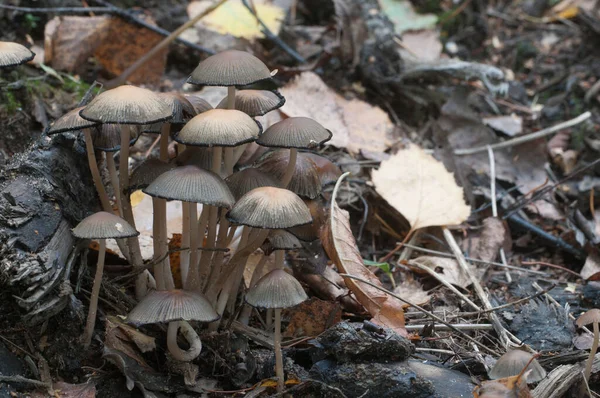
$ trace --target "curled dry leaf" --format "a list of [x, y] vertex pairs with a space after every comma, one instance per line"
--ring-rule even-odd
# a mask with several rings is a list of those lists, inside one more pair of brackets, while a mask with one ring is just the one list
[[[350, 274], [361, 278], [381, 287], [381, 281], [365, 266], [350, 227], [349, 213], [338, 206], [334, 196], [332, 200], [331, 213], [327, 223], [321, 230], [321, 239], [328, 255], [334, 262], [340, 272]], [[405, 325], [404, 313], [401, 302], [389, 296], [376, 288], [356, 280], [348, 278], [344, 278], [346, 285], [373, 318], [376, 323], [394, 330], [402, 336], [407, 336]]]
[[470, 254], [471, 258], [479, 259], [488, 262], [495, 261], [500, 249], [507, 246], [510, 247], [510, 245], [505, 245], [510, 238], [504, 223], [500, 219], [493, 217], [488, 217], [483, 222], [483, 228], [479, 236], [473, 239], [472, 246], [473, 248]]
[[118, 318], [114, 316], [108, 316], [106, 322], [105, 347], [121, 353], [133, 359], [141, 365], [148, 367], [140, 352], [146, 352], [153, 351], [156, 347], [154, 338], [146, 335], [132, 327], [124, 323]]
[[470, 208], [464, 201], [462, 189], [456, 185], [453, 175], [445, 169], [444, 165], [415, 145], [412, 145], [408, 148], [400, 151], [382, 163], [378, 170], [373, 171], [372, 178], [376, 190], [388, 203], [402, 214], [410, 223], [413, 230], [429, 226], [457, 225], [466, 220], [470, 213]]
[[478, 386], [474, 389], [473, 394], [475, 398], [529, 398], [533, 397], [526, 383], [526, 375], [516, 376], [483, 382], [481, 386]]
[[[464, 288], [471, 284], [470, 278], [463, 273], [456, 260], [451, 258], [447, 258], [432, 256], [422, 256], [410, 261], [409, 264], [414, 262], [429, 268], [442, 275], [446, 281], [453, 285]], [[415, 272], [420, 272], [417, 268]]]

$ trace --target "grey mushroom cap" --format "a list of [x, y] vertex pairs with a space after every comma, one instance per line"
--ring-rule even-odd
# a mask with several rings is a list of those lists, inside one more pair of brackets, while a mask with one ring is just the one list
[[[278, 91], [258, 90], [240, 90], [236, 92], [235, 99], [235, 109], [236, 109], [245, 113], [252, 117], [262, 116], [269, 112], [282, 107], [285, 103], [285, 99]], [[216, 107], [220, 109], [227, 109], [227, 96]]]
[[252, 84], [264, 80], [272, 79], [270, 71], [265, 64], [252, 54], [237, 50], [229, 50], [213, 55], [200, 62], [186, 82], [197, 85], [218, 86], [242, 86]]
[[231, 222], [256, 228], [273, 229], [284, 229], [296, 226], [310, 223], [312, 219], [310, 211], [302, 199], [292, 192], [286, 189], [271, 187], [260, 187], [252, 190], [240, 198], [231, 210], [227, 213], [227, 217]]
[[123, 219], [113, 214], [106, 212], [99, 212], [91, 215], [82, 220], [76, 227], [72, 229], [72, 232], [75, 237], [83, 239], [99, 239], [122, 238], [132, 237], [139, 235], [139, 232]]
[[317, 147], [331, 139], [332, 133], [314, 120], [306, 117], [290, 117], [274, 124], [267, 129], [256, 141], [259, 145], [270, 147], [289, 148], [302, 148], [311, 149]]
[[[521, 372], [532, 358], [532, 354], [526, 352], [518, 349], [509, 351], [500, 357], [492, 369], [488, 373], [489, 379], [499, 379], [519, 375]], [[533, 359], [532, 363], [526, 368], [530, 372], [527, 378], [527, 383], [534, 383], [539, 381], [546, 377], [546, 371], [541, 366], [537, 360]]]
[[230, 189], [236, 200], [238, 200], [247, 193], [256, 188], [268, 186], [277, 187], [281, 188], [281, 184], [270, 176], [255, 168], [247, 168], [233, 174], [225, 179], [226, 183]]
[[[186, 97], [181, 94], [174, 92], [158, 93], [158, 95], [172, 108], [172, 118], [167, 121], [172, 125], [183, 125], [193, 118], [197, 113], [194, 107]], [[143, 126], [142, 131], [144, 133], [157, 134], [161, 132], [164, 121]]]
[[188, 166], [181, 166], [163, 173], [154, 180], [143, 192], [151, 196], [165, 199], [199, 203], [220, 207], [231, 208], [236, 201], [224, 181], [216, 174], [212, 172], [195, 166], [190, 165]]
[[82, 118], [93, 121], [110, 124], [137, 124], [142, 125], [151, 124], [171, 119], [173, 115], [173, 111], [167, 102], [156, 93], [146, 89], [128, 85], [124, 85], [113, 89], [105, 91], [96, 97], [80, 112]]
[[[120, 137], [121, 139], [121, 126], [112, 124], [102, 124], [94, 127], [90, 130], [94, 148], [101, 151], [108, 152], [115, 152], [120, 150], [121, 146]], [[136, 143], [140, 135], [140, 130], [138, 125], [129, 125], [125, 127], [128, 128], [130, 135], [130, 140], [129, 145], [131, 146]]]
[[263, 276], [247, 293], [244, 300], [251, 306], [259, 308], [287, 308], [295, 306], [303, 302], [308, 298], [300, 283], [291, 275], [282, 269], [275, 269]]
[[576, 321], [577, 326], [581, 328], [581, 327], [594, 323], [600, 323], [600, 309], [596, 309], [594, 308], [589, 310], [580, 316], [579, 317]]
[[285, 230], [274, 230], [270, 232], [270, 233], [266, 241], [261, 247], [267, 256], [268, 255], [277, 250], [293, 250], [301, 248], [302, 244], [298, 238], [291, 233]]
[[71, 131], [76, 131], [96, 126], [100, 123], [87, 120], [82, 118], [78, 113], [85, 107], [78, 107], [66, 113], [62, 116], [54, 121], [48, 128], [46, 132], [47, 135], [52, 135], [66, 132]]
[[[295, 165], [295, 169], [287, 188], [301, 197], [310, 199], [314, 199], [320, 195], [322, 191], [322, 185], [317, 166], [314, 161], [303, 153], [298, 153]], [[264, 173], [272, 176], [278, 180], [281, 181], [286, 171], [289, 160], [289, 150], [283, 149], [273, 151], [269, 152], [262, 156], [256, 167]]]
[[185, 145], [198, 146], [224, 146], [229, 147], [241, 145], [256, 140], [263, 129], [260, 124], [249, 116], [242, 112], [237, 110], [213, 109], [198, 115], [188, 122], [174, 138], [174, 140]]
[[0, 41], [0, 68], [5, 68], [20, 65], [30, 61], [35, 57], [35, 53], [19, 43]]
[[167, 163], [155, 158], [151, 158], [145, 160], [134, 169], [130, 177], [129, 191], [131, 192], [148, 187], [154, 180], [164, 173], [173, 169], [176, 167], [173, 163]]
[[175, 163], [179, 166], [189, 165], [193, 165], [206, 170], [211, 170], [212, 166], [212, 149], [205, 147], [201, 147], [189, 146], [175, 158]]
[[196, 113], [196, 114], [200, 114], [209, 110], [214, 109], [212, 105], [207, 101], [199, 96], [194, 94], [184, 94], [185, 98], [191, 103]]
[[168, 291], [152, 291], [141, 300], [127, 316], [126, 321], [131, 324], [138, 326], [146, 324], [165, 323], [182, 320], [187, 321], [212, 322], [219, 319], [219, 315], [216, 313], [211, 304], [203, 295], [192, 291], [182, 290], [170, 290]]

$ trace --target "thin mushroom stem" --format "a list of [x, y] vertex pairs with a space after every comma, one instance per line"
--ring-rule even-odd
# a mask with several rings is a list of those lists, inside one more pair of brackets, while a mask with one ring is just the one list
[[[213, 250], [203, 250], [200, 257], [199, 268], [199, 282], [197, 286], [200, 292], [201, 291], [212, 271], [210, 267], [213, 253]], [[204, 246], [205, 249], [212, 249], [215, 247], [216, 239], [216, 227], [218, 215], [218, 207], [210, 206], [209, 210], [206, 242]]]
[[586, 363], [585, 375], [585, 379], [589, 382], [591, 375], [592, 367], [597, 349], [598, 349], [600, 333], [599, 332], [599, 322], [593, 322], [593, 328], [594, 338], [589, 357]]
[[[190, 266], [190, 270], [186, 279], [185, 280], [184, 285], [187, 289], [200, 291], [205, 277], [201, 272], [200, 264], [202, 263], [202, 258], [211, 253], [205, 253], [204, 251], [197, 256], [201, 258], [191, 265]], [[204, 246], [204, 238], [209, 220], [211, 210], [211, 206], [203, 205], [202, 211], [199, 219], [197, 225], [190, 224], [190, 228], [194, 225], [197, 231], [198, 241], [196, 245], [196, 249], [199, 250], [201, 246]], [[205, 257], [205, 261], [207, 261]]]
[[159, 159], [163, 162], [168, 163], [169, 159], [168, 147], [169, 143], [169, 139], [171, 124], [166, 122], [162, 124], [160, 136], [160, 152]]
[[88, 313], [84, 334], [82, 339], [84, 347], [87, 349], [90, 345], [95, 325], [98, 303], [100, 289], [102, 280], [106, 249], [106, 239], [101, 239], [97, 242], [99, 243], [98, 260], [90, 301]]
[[290, 148], [289, 159], [287, 167], [281, 181], [283, 187], [287, 187], [289, 184], [291, 180], [295, 170], [297, 155], [298, 150], [295, 148]]
[[[128, 163], [129, 155], [129, 147], [130, 135], [128, 125], [121, 125], [121, 138], [119, 179], [121, 199], [124, 219], [134, 228], [136, 228], [129, 196], [128, 194], [129, 188], [129, 167]], [[127, 243], [133, 264], [132, 267], [143, 267], [143, 261], [139, 245], [139, 241], [137, 237], [127, 238]], [[138, 300], [145, 296], [147, 291], [148, 279], [151, 277], [147, 271], [137, 276], [135, 291]]]
[[[196, 265], [198, 262], [198, 238], [199, 240], [198, 222], [197, 203], [189, 203], [190, 225], [189, 223], [190, 233], [190, 263], [193, 268], [194, 277], [196, 274], [197, 269]], [[196, 285], [194, 282], [194, 288]]]
[[[226, 251], [218, 251], [213, 254], [212, 259], [209, 266], [210, 270], [209, 276], [207, 280], [209, 284], [210, 283], [219, 277], [221, 270], [224, 257]], [[227, 249], [227, 243], [229, 223], [225, 216], [225, 212], [223, 210], [219, 223], [219, 228], [218, 235], [216, 241], [215, 247], [218, 249]], [[245, 227], [243, 232], [245, 232], [247, 228], [249, 232], [250, 228], [248, 227]]]
[[[224, 157], [225, 175], [228, 176], [232, 174], [234, 165], [235, 164], [234, 159], [234, 147], [225, 147], [224, 150]], [[235, 109], [236, 94], [236, 90], [235, 86], [228, 86], [227, 105], [227, 109], [231, 110]]]
[[180, 264], [181, 282], [181, 286], [186, 287], [190, 265], [190, 252], [191, 248], [190, 246], [191, 224], [188, 202], [182, 202], [182, 216], [181, 247], [183, 249], [180, 253]]
[[119, 188], [119, 180], [115, 162], [114, 159], [113, 154], [109, 152], [105, 152], [105, 156], [107, 168], [108, 169], [111, 183], [114, 192], [119, 214], [122, 218], [122, 210], [121, 197], [119, 194], [120, 189]]
[[[158, 198], [153, 198], [153, 245], [155, 254], [154, 259], [163, 259], [155, 265], [154, 274], [158, 290], [169, 289], [168, 285], [172, 285], [172, 275], [170, 269], [170, 261], [168, 255], [167, 215], [167, 203], [166, 199]], [[167, 164], [169, 160], [168, 147], [171, 124], [166, 122], [161, 125], [160, 142], [160, 151], [159, 160]]]
[[[264, 254], [253, 271], [251, 280], [249, 284], [250, 288], [254, 286], [258, 280], [262, 276], [262, 272], [267, 261], [269, 257]], [[248, 325], [252, 311], [252, 307], [246, 303], [238, 320], [245, 325]]]
[[[193, 361], [200, 353], [202, 348], [202, 344], [200, 338], [193, 328], [185, 321], [175, 321], [169, 323], [167, 334], [167, 346], [170, 354], [177, 360], [185, 362]], [[182, 350], [177, 343], [177, 334], [180, 329], [182, 336], [186, 339], [190, 346], [189, 350]]]
[[167, 272], [170, 272], [170, 264], [168, 256], [168, 240], [166, 232], [166, 200], [160, 198], [152, 197], [153, 209], [153, 240], [154, 258], [155, 262], [154, 267], [154, 277], [156, 281], [157, 290], [168, 290], [167, 281], [168, 277]]
[[277, 389], [279, 393], [283, 392], [285, 379], [283, 364], [283, 359], [281, 345], [281, 314], [282, 310], [279, 308], [274, 309], [275, 317], [274, 349], [275, 353], [276, 365]]
[[88, 128], [84, 130], [85, 141], [88, 161], [94, 184], [98, 193], [101, 204], [104, 211], [114, 213], [107, 193], [102, 182], [102, 181], [98, 167], [90, 129]]

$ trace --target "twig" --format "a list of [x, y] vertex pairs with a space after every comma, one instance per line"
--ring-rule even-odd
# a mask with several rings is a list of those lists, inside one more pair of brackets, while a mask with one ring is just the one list
[[492, 312], [507, 308], [524, 302], [529, 301], [547, 293], [556, 287], [556, 285], [551, 285], [550, 287], [535, 294], [524, 298], [495, 307], [488, 309], [476, 312], [466, 313], [461, 313], [460, 315], [461, 317], [476, 316], [490, 312]]
[[[164, 36], [168, 36], [170, 32], [136, 17], [130, 12], [119, 8], [109, 3], [102, 0], [96, 0], [96, 2], [106, 5], [106, 7], [67, 7], [41, 8], [21, 7], [6, 5], [0, 5], [0, 8], [6, 9], [19, 12], [35, 14], [45, 14], [49, 13], [58, 14], [86, 14], [90, 13], [115, 15]], [[180, 43], [195, 50], [209, 54], [214, 54], [214, 51], [183, 39], [177, 38], [176, 40]]]
[[266, 37], [292, 57], [296, 62], [303, 64], [307, 62], [302, 56], [289, 46], [269, 29], [266, 25], [258, 16], [255, 11], [253, 7], [248, 4], [248, 0], [242, 0], [242, 3], [255, 18], [258, 23], [261, 27], [262, 32]]
[[538, 261], [522, 261], [521, 263], [524, 265], [539, 265], [557, 269], [559, 269], [579, 278], [582, 279], [582, 276], [578, 273], [567, 268], [562, 266], [546, 262]]
[[[445, 227], [442, 228], [444, 236], [452, 251], [456, 255], [457, 262], [463, 272], [470, 280], [476, 293], [486, 310], [492, 309], [493, 308], [486, 294], [478, 281], [470, 270], [468, 265], [458, 245], [451, 232]], [[494, 328], [503, 346], [506, 350], [515, 345], [513, 342], [519, 345], [523, 343], [518, 339], [510, 334], [502, 325], [496, 314], [490, 311], [488, 317]]]
[[480, 307], [474, 303], [457, 289], [450, 283], [441, 275], [437, 273], [433, 270], [417, 261], [409, 261], [409, 263], [417, 268], [426, 272], [432, 276], [449, 289], [468, 304], [475, 310], [480, 311]]
[[[407, 247], [423, 253], [436, 255], [449, 258], [457, 258], [453, 254], [420, 247], [409, 244], [403, 244]], [[531, 270], [524, 268], [510, 265], [506, 265], [507, 268], [512, 269], [519, 271], [538, 275], [546, 277], [550, 276], [549, 274], [544, 272]], [[500, 266], [500, 267], [505, 266], [501, 263], [495, 262], [490, 262], [482, 260], [469, 257], [464, 257], [467, 261], [489, 265]]]
[[[490, 167], [490, 176], [491, 194], [492, 214], [494, 218], [498, 219], [498, 214], [496, 198], [496, 181], [495, 160], [494, 153], [492, 148], [489, 144], [487, 147]], [[502, 246], [499, 250], [501, 259], [503, 266], [507, 263], [505, 254]], [[508, 283], [512, 283], [512, 279], [509, 271], [505, 269], [505, 276]]]
[[0, 382], [5, 382], [24, 383], [31, 384], [36, 386], [48, 388], [50, 389], [52, 387], [50, 383], [32, 379], [26, 378], [22, 376], [18, 375], [10, 376], [0, 375]]
[[587, 111], [575, 118], [558, 124], [554, 126], [529, 134], [521, 136], [498, 143], [495, 144], [471, 148], [460, 149], [454, 150], [454, 155], [461, 156], [474, 154], [487, 151], [489, 146], [493, 149], [498, 149], [510, 147], [537, 139], [576, 125], [585, 121], [591, 117], [591, 112]]
[[[436, 325], [435, 328], [438, 331], [447, 331], [453, 329], [470, 331], [487, 330], [494, 330], [493, 325], [489, 324], [452, 324], [452, 329], [446, 325]], [[413, 325], [405, 325], [406, 330], [411, 331], [419, 331], [423, 329], [429, 325], [423, 324], [417, 324]]]
[[182, 25], [149, 51], [130, 66], [119, 76], [106, 84], [107, 88], [115, 87], [125, 83], [128, 77], [144, 64], [172, 42], [182, 33], [186, 30], [191, 27], [201, 19], [215, 10], [228, 0], [219, 0], [199, 14]]
[[442, 324], [447, 326], [450, 329], [454, 331], [466, 339], [478, 345], [488, 352], [494, 355], [499, 355], [498, 353], [482, 344], [482, 343], [473, 338], [439, 317], [419, 306], [411, 302], [388, 290], [369, 281], [351, 274], [340, 273], [339, 275], [343, 277], [347, 277], [361, 282], [371, 286], [391, 296], [420, 311], [431, 318]]

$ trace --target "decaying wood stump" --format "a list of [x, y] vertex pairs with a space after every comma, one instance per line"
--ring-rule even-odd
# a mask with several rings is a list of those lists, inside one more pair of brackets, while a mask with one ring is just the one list
[[26, 151], [13, 157], [0, 176], [0, 281], [1, 289], [10, 291], [15, 300], [15, 309], [20, 308], [25, 314], [23, 319], [30, 324], [39, 323], [60, 312], [74, 298], [69, 280], [73, 263], [77, 260], [81, 245], [73, 238], [70, 228], [99, 206], [85, 156], [85, 151], [77, 142], [74, 135], [63, 135], [52, 139], [42, 136]]

